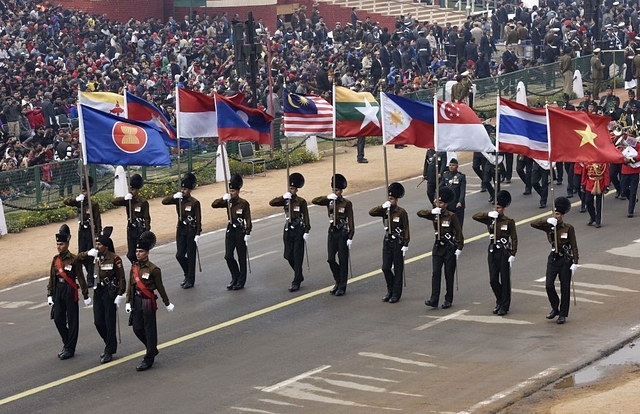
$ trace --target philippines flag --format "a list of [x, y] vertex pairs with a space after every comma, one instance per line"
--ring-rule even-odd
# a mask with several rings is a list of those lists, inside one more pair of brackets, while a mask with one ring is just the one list
[[434, 116], [433, 105], [385, 93], [382, 92], [380, 100], [382, 111], [382, 122], [383, 144], [412, 145], [423, 148], [434, 148]]
[[322, 98], [316, 95], [303, 95], [292, 93], [284, 88], [283, 97], [284, 132], [285, 136], [305, 136], [329, 134], [333, 134], [333, 106], [328, 102]]
[[176, 97], [176, 112], [178, 131], [180, 138], [218, 137], [218, 130], [216, 103], [215, 98], [201, 93], [181, 88], [177, 88]]
[[545, 109], [533, 108], [502, 98], [498, 102], [497, 121], [497, 127], [496, 138], [499, 151], [523, 155], [534, 159], [545, 160], [549, 160], [549, 150], [547, 126], [547, 118]]
[[[176, 140], [177, 134], [175, 129], [159, 108], [147, 101], [127, 91], [125, 94], [126, 109], [128, 119], [142, 121], [148, 121], [154, 124], [166, 132], [166, 136], [170, 138], [165, 144], [172, 147], [177, 147], [177, 142]], [[190, 141], [182, 138], [180, 144], [181, 148], [189, 148]]]
[[271, 140], [270, 128], [273, 117], [266, 113], [257, 109], [236, 104], [230, 100], [216, 93], [216, 106], [218, 114], [218, 135], [220, 141], [234, 140], [243, 141], [252, 141], [261, 144], [270, 144]]
[[434, 115], [436, 136], [435, 143], [436, 151], [463, 151], [494, 152], [495, 148], [481, 120], [469, 106], [463, 103], [456, 103], [439, 101], [435, 98], [434, 108], [436, 113]]

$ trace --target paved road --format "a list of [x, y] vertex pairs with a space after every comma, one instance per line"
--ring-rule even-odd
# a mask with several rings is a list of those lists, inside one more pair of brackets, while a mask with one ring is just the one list
[[[357, 229], [352, 252], [353, 276], [344, 298], [327, 294], [333, 284], [325, 258], [326, 210], [311, 208], [310, 269], [299, 293], [287, 292], [293, 274], [282, 257], [282, 214], [257, 221], [250, 245], [252, 270], [245, 291], [228, 292], [225, 288], [229, 278], [223, 256], [223, 231], [206, 234], [201, 240], [202, 273], [197, 274], [196, 288], [186, 291], [177, 287], [182, 278], [178, 271], [173, 243], [152, 250], [151, 259], [162, 268], [175, 313], [158, 310], [160, 353], [152, 370], [139, 374], [134, 368], [141, 358], [141, 345], [126, 324], [126, 314], [121, 314], [122, 341], [114, 362], [102, 366], [98, 361], [103, 345], [92, 324], [92, 310], [81, 309], [80, 339], [75, 358], [62, 362], [55, 357], [61, 344], [47, 307], [44, 280], [0, 291], [0, 356], [3, 368], [0, 372], [0, 413], [114, 412], [124, 410], [161, 413], [369, 413], [399, 411], [407, 413], [494, 411], [598, 357], [639, 331], [635, 303], [639, 289], [637, 259], [640, 253], [634, 232], [638, 219], [627, 219], [625, 203], [608, 196], [603, 228], [586, 227], [587, 216], [575, 206], [565, 219], [576, 226], [582, 266], [575, 276], [578, 305], [572, 306], [568, 323], [561, 327], [543, 317], [550, 310], [544, 289], [545, 260], [549, 249], [544, 234], [529, 227], [530, 219], [550, 212], [538, 209], [537, 198], [521, 196], [522, 186], [517, 180], [509, 187], [515, 199], [507, 214], [517, 220], [520, 245], [514, 268], [512, 310], [506, 318], [491, 315], [494, 299], [488, 283], [485, 228], [469, 218], [473, 212], [490, 209], [486, 194], [478, 193], [480, 183], [469, 175], [465, 229], [466, 245], [459, 264], [459, 287], [451, 309], [427, 309], [423, 303], [430, 290], [432, 232], [430, 222], [417, 218], [414, 213], [425, 206], [424, 184], [416, 190], [418, 179], [406, 182], [407, 194], [400, 204], [410, 212], [412, 238], [406, 266], [407, 288], [399, 304], [381, 303], [385, 288], [379, 268], [383, 232], [381, 222], [368, 216], [369, 208], [384, 201], [384, 189], [346, 196], [354, 202]], [[307, 200], [318, 194], [305, 194]]]

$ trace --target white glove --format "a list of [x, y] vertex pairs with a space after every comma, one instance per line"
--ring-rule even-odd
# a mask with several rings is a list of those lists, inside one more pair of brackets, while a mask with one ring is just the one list
[[84, 194], [80, 194], [80, 195], [76, 197], [76, 201], [81, 202], [83, 202], [85, 198], [85, 195]]
[[327, 195], [327, 198], [331, 200], [337, 200], [338, 197], [337, 196], [335, 193], [329, 193], [331, 194]]
[[229, 193], [225, 193], [222, 198], [224, 201], [228, 201], [231, 200], [231, 195]]
[[52, 296], [48, 296], [47, 298], [47, 302], [49, 306], [52, 306], [54, 303]]
[[173, 312], [175, 307], [174, 304], [170, 303], [170, 304], [166, 306], [167, 311], [169, 312]]
[[199, 247], [199, 245], [200, 235], [195, 235], [194, 240], [197, 247]]
[[456, 257], [457, 260], [460, 256], [462, 252], [460, 249], [456, 249], [455, 253], [454, 253]]
[[287, 192], [283, 194], [283, 198], [288, 200], [292, 198], [292, 194], [289, 192]]
[[176, 192], [173, 196], [174, 199], [182, 199], [183, 197], [183, 196], [182, 192]]
[[556, 225], [557, 227], [557, 219], [553, 217], [551, 217], [547, 219], [547, 223], [555, 227]]
[[90, 256], [94, 257], [94, 258], [98, 256], [98, 251], [94, 248], [91, 249], [86, 253]]
[[391, 206], [391, 202], [387, 200], [388, 201], [386, 201], [382, 204], [382, 208], [385, 209], [389, 209]]
[[90, 306], [92, 301], [90, 296], [89, 298], [88, 296], [88, 298], [84, 300], [85, 307], [86, 307]]
[[132, 309], [131, 305], [130, 303], [126, 303], [125, 308], [125, 312], [127, 313], [131, 313]]
[[303, 236], [304, 241], [307, 242], [309, 238], [309, 233], [304, 233]]
[[512, 267], [514, 262], [515, 262], [515, 256], [512, 255], [508, 258], [509, 266]]
[[495, 219], [497, 219], [499, 217], [499, 213], [496, 211], [490, 211], [488, 214], [489, 217]]
[[124, 295], [117, 295], [114, 301], [114, 304], [119, 308], [124, 301], [125, 299]]
[[245, 245], [248, 245], [248, 243], [250, 240], [250, 235], [245, 235], [244, 238]]
[[131, 193], [127, 193], [124, 197], [124, 200], [132, 200], [133, 196]]
[[406, 252], [410, 249], [409, 248], [408, 246], [403, 246], [401, 249], [403, 256], [404, 257], [406, 256]]
[[441, 213], [441, 209], [440, 207], [436, 207], [431, 210], [431, 213], [435, 215], [440, 215]]
[[348, 249], [350, 250], [352, 246], [352, 242], [353, 243], [351, 239], [348, 239], [346, 242]]
[[578, 264], [572, 264], [570, 267], [570, 268], [572, 275], [572, 277], [579, 266]]

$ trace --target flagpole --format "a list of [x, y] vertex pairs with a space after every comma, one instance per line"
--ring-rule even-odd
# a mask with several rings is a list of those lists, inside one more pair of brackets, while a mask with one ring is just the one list
[[[177, 170], [178, 190], [180, 190], [181, 173], [180, 164], [180, 151], [181, 131], [181, 127], [180, 129], [181, 122], [179, 121], [180, 115], [179, 92], [179, 88], [176, 82], [175, 92], [176, 114], [176, 123], [177, 145], [178, 159], [177, 166]], [[182, 212], [181, 205], [179, 205], [179, 220], [182, 221]], [[181, 204], [182, 197], [179, 200], [179, 204]]]
[[[266, 39], [267, 45], [267, 58], [268, 60], [267, 65], [267, 69], [269, 74], [268, 78], [269, 86], [269, 107], [272, 113], [270, 114], [275, 118], [275, 111], [273, 105], [273, 81], [272, 77], [271, 46], [271, 41], [267, 35]], [[274, 142], [274, 123], [272, 122], [270, 126], [271, 137], [270, 141], [271, 153], [272, 158], [273, 156], [275, 143]], [[288, 171], [287, 176], [288, 178]]]
[[[332, 146], [333, 150], [332, 171], [333, 176], [332, 179], [332, 190], [335, 194], [336, 184], [336, 125], [338, 119], [334, 118], [333, 131], [333, 142]], [[336, 106], [336, 85], [335, 72], [332, 86], [333, 90], [332, 98], [333, 100], [334, 113], [334, 117], [338, 116], [337, 115], [335, 110]], [[337, 225], [337, 211], [336, 204], [334, 201], [333, 216], [333, 226]]]
[[[383, 141], [383, 159], [385, 178], [385, 198], [388, 198], [389, 181], [388, 166], [387, 147], [384, 139], [385, 135], [385, 124], [384, 120], [385, 108], [385, 97], [382, 97], [384, 93], [382, 89], [382, 83], [379, 88], [380, 94], [380, 108], [382, 116], [382, 121], [381, 126]], [[390, 207], [387, 211], [387, 222], [386, 231], [388, 236], [390, 232], [391, 216]]]
[[[551, 144], [552, 139], [550, 131], [549, 121], [549, 114], [548, 103], [546, 103], [545, 106], [547, 121], [548, 147], [548, 152], [549, 174], [550, 179], [551, 199], [551, 213], [554, 218], [555, 206], [555, 188], [553, 184], [553, 167], [550, 154], [552, 143]], [[558, 238], [557, 229], [554, 229], [554, 249], [555, 253], [558, 253]]]
[[[225, 182], [225, 194], [230, 192], [229, 191], [229, 179], [227, 175], [227, 168], [225, 160], [227, 152], [226, 149], [226, 140], [221, 143], [219, 141], [219, 145], [222, 145], [222, 149], [221, 153], [223, 170]], [[230, 200], [227, 200], [227, 205], [228, 221], [231, 222], [230, 205]]]
[[[496, 184], [494, 191], [494, 210], [498, 211], [497, 210], [497, 205], [498, 201], [497, 197], [499, 182], [498, 166], [499, 152], [499, 138], [500, 116], [500, 95], [495, 98], [497, 99], [496, 124], [496, 142], [494, 172], [494, 181]], [[494, 220], [494, 243], [498, 242], [497, 241], [497, 219]]]
[[[437, 94], [434, 94], [434, 132], [435, 166], [436, 194], [436, 203], [438, 203], [439, 197], [439, 165], [438, 161], [439, 157], [438, 146], [438, 103]], [[440, 240], [441, 232], [441, 228], [440, 215], [437, 215], [437, 239]], [[439, 204], [436, 204], [436, 207], [439, 207]], [[430, 202], [433, 204], [433, 201]]]

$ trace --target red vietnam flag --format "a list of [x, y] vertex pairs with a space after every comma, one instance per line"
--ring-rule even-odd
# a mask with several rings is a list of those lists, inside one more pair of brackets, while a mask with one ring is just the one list
[[624, 157], [616, 148], [611, 141], [608, 126], [611, 118], [579, 111], [568, 111], [557, 108], [548, 107], [550, 160], [560, 162], [577, 162], [624, 163]]

